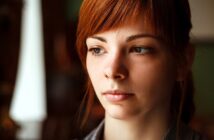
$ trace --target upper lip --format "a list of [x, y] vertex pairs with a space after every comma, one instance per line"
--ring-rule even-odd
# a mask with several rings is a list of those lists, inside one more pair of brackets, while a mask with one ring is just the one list
[[125, 90], [109, 90], [102, 93], [105, 95], [106, 94], [113, 94], [117, 95], [124, 94], [129, 94], [130, 95], [134, 93], [123, 91]]

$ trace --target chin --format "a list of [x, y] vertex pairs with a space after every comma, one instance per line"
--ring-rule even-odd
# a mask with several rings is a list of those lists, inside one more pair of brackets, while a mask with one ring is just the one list
[[130, 110], [123, 107], [119, 105], [114, 106], [116, 105], [105, 108], [106, 115], [107, 115], [112, 118], [117, 119], [124, 120], [129, 118], [135, 114], [132, 109], [132, 111], [130, 111]]

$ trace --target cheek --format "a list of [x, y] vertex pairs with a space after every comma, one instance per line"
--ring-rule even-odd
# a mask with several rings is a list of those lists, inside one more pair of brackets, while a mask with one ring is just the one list
[[132, 79], [136, 79], [134, 86], [136, 86], [135, 89], [139, 90], [137, 91], [142, 91], [142, 94], [139, 96], [145, 96], [149, 98], [151, 100], [159, 100], [161, 97], [162, 99], [161, 100], [164, 100], [164, 98], [168, 98], [171, 94], [172, 89], [174, 85], [175, 77], [176, 72], [172, 63], [163, 61], [160, 62], [152, 63], [151, 63], [147, 65], [141, 65], [141, 67], [137, 69], [133, 72], [134, 78]]
[[100, 70], [99, 64], [97, 64], [92, 61], [87, 60], [86, 62], [86, 66], [88, 74], [93, 86], [95, 91], [97, 91], [97, 88], [99, 88], [101, 83], [102, 83], [100, 79], [100, 77], [102, 73], [101, 68]]

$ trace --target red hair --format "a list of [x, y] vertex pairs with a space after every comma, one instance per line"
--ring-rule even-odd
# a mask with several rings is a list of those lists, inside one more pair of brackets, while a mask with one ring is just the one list
[[[86, 52], [87, 54], [86, 40], [88, 37], [100, 32], [119, 27], [131, 21], [133, 22], [139, 18], [139, 16], [142, 16], [148, 24], [149, 24], [154, 28], [155, 32], [162, 40], [168, 44], [169, 48], [175, 56], [178, 61], [178, 64], [186, 62], [184, 55], [185, 55], [185, 50], [189, 43], [189, 33], [192, 26], [190, 19], [190, 10], [188, 0], [84, 0], [80, 9], [78, 26], [77, 31], [77, 36], [76, 47], [84, 68], [86, 69]], [[189, 75], [186, 81], [184, 95], [186, 96], [182, 96], [182, 91], [179, 86], [175, 86], [175, 90], [172, 95], [171, 111], [173, 116], [178, 116], [180, 109], [180, 114], [181, 120], [187, 123], [189, 122], [192, 116], [194, 111], [193, 94], [193, 85], [191, 76], [191, 72], [189, 72]], [[94, 91], [91, 82], [88, 77], [87, 84], [87, 92], [88, 99], [86, 115], [87, 117], [90, 110], [94, 96]]]

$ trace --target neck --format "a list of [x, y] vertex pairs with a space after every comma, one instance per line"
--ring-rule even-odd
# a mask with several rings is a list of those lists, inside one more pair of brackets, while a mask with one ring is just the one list
[[169, 113], [165, 113], [157, 112], [155, 113], [149, 113], [139, 116], [131, 118], [125, 119], [126, 120], [117, 119], [113, 118], [107, 114], [105, 115], [105, 119], [104, 138], [106, 140], [131, 140], [129, 139], [138, 140], [164, 140], [164, 138], [167, 134], [170, 122]]

